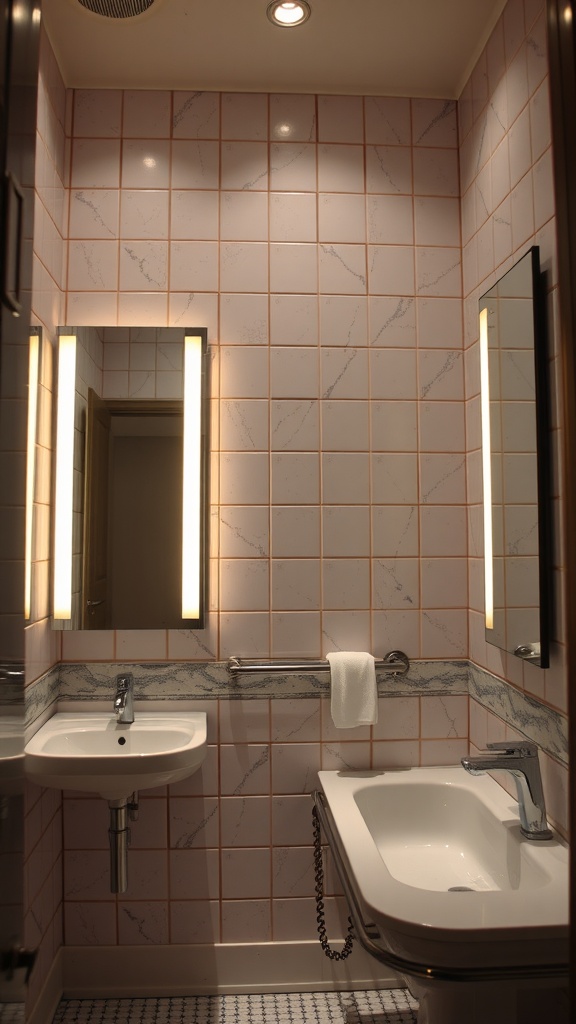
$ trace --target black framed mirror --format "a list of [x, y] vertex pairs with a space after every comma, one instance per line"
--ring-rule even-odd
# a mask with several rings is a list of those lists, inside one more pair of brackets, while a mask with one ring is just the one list
[[551, 605], [549, 486], [549, 444], [548, 387], [544, 295], [538, 247], [532, 247], [479, 301], [484, 511], [485, 590], [485, 641], [541, 668], [548, 667]]

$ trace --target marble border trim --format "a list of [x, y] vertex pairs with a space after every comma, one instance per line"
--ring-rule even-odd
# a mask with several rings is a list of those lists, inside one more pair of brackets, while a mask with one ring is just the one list
[[517, 730], [563, 764], [568, 764], [568, 722], [567, 717], [517, 689], [472, 663], [469, 664], [469, 696]]
[[[138, 701], [160, 701], [273, 698], [278, 699], [297, 699], [329, 696], [329, 679], [327, 674], [258, 674], [243, 676], [240, 681], [229, 676], [225, 662], [180, 663], [116, 663], [60, 664], [25, 689], [26, 724], [30, 725], [57, 700], [81, 702], [112, 700], [114, 679], [119, 672], [132, 671], [135, 678], [135, 696]], [[468, 695], [528, 738], [563, 764], [568, 763], [568, 722], [565, 716], [469, 661], [413, 661], [407, 675], [396, 677], [383, 673], [378, 678], [378, 695], [394, 697], [445, 695]]]

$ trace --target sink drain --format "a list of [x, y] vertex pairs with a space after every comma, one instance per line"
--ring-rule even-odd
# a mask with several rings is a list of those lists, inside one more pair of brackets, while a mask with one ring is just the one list
[[452, 892], [470, 892], [477, 891], [470, 887], [462, 886], [452, 886], [454, 887], [449, 887], [447, 891]]

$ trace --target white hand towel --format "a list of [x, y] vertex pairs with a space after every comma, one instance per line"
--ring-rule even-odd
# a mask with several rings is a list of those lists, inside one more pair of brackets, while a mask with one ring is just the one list
[[337, 728], [352, 728], [363, 725], [376, 724], [378, 717], [377, 686], [376, 681], [375, 660], [372, 655], [361, 652], [335, 652], [327, 655], [331, 673], [331, 710], [333, 721]]

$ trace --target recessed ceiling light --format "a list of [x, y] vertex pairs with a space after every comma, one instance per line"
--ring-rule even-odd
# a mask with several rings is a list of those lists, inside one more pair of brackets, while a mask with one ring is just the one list
[[311, 9], [306, 0], [298, 0], [298, 2], [279, 2], [279, 0], [273, 0], [268, 4], [267, 11], [267, 15], [273, 24], [283, 27], [294, 27], [307, 21], [311, 14]]

